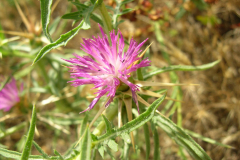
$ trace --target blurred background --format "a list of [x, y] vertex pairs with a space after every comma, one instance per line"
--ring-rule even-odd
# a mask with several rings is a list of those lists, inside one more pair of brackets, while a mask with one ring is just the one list
[[[182, 87], [182, 127], [203, 136], [231, 146], [236, 149], [229, 149], [194, 138], [203, 148], [213, 160], [238, 160], [240, 156], [240, 45], [240, 0], [136, 0], [126, 5], [126, 7], [134, 10], [120, 17], [125, 21], [118, 26], [126, 41], [133, 37], [138, 43], [149, 37], [148, 44], [153, 43], [150, 48], [149, 54], [152, 66], [160, 68], [171, 65], [201, 65], [221, 59], [221, 62], [212, 68], [205, 71], [183, 72], [176, 72], [178, 82], [199, 84], [199, 86], [186, 86]], [[35, 70], [30, 65], [39, 49], [49, 43], [42, 33], [41, 29], [40, 2], [35, 0], [18, 1], [18, 5], [12, 0], [0, 1], [0, 33], [2, 37], [0, 66], [0, 75], [7, 76], [13, 73], [15, 78], [20, 80], [19, 84], [24, 83], [25, 88], [36, 88], [44, 82], [44, 74], [39, 68]], [[43, 123], [47, 120], [40, 116], [40, 122], [37, 126], [37, 131], [40, 136], [36, 136], [35, 140], [48, 154], [52, 154], [55, 147], [59, 152], [64, 152], [74, 140], [76, 127], [70, 123], [67, 134], [61, 134], [63, 130], [55, 131], [48, 122], [47, 128]], [[55, 41], [60, 35], [72, 29], [75, 25], [72, 20], [59, 19], [63, 15], [77, 10], [75, 6], [66, 0], [53, 0], [54, 11], [52, 12], [51, 23], [56, 23], [52, 26], [56, 28], [51, 34]], [[88, 30], [81, 30], [65, 47], [61, 47], [52, 51], [48, 58], [53, 61], [61, 61], [61, 56], [72, 57], [72, 52], [82, 54], [79, 48], [83, 38], [90, 38], [94, 35], [99, 34], [99, 30], [95, 22], [91, 21], [93, 27]], [[175, 160], [180, 158], [177, 145], [167, 136], [165, 132], [159, 129], [159, 137], [161, 152], [161, 159]], [[56, 71], [57, 77], [51, 77], [47, 83], [51, 83], [51, 79], [58, 82], [56, 88], [64, 88], [61, 92], [72, 93], [73, 87], [65, 88], [69, 76], [66, 68], [62, 67], [60, 63], [52, 64], [46, 60], [42, 63], [49, 72], [51, 67], [60, 68], [64, 71], [61, 83]], [[0, 139], [0, 143], [12, 150], [18, 150], [21, 138], [24, 131], [20, 131]], [[4, 126], [8, 128], [30, 118], [31, 113], [26, 112], [25, 116], [20, 116], [20, 111], [13, 110], [10, 117], [5, 119]], [[51, 92], [30, 91], [28, 95], [31, 100], [26, 100], [22, 103], [28, 104], [34, 101], [43, 100], [50, 96], [55, 94], [54, 89], [50, 88]], [[130, 153], [130, 159], [144, 159], [144, 135], [138, 134], [138, 145], [143, 147], [136, 153]], [[168, 72], [154, 76], [153, 81], [164, 82], [172, 82]], [[115, 2], [111, 0], [104, 0], [104, 4], [115, 7]], [[14, 42], [9, 47], [3, 46], [3, 39]], [[52, 103], [40, 110], [49, 110], [55, 107]], [[39, 154], [34, 148], [31, 154]], [[5, 117], [6, 113], [1, 112], [0, 116]], [[84, 97], [87, 93], [82, 92], [80, 96]], [[63, 118], [71, 115], [58, 115]], [[176, 116], [173, 114], [173, 121], [176, 122]], [[22, 73], [16, 68], [20, 66]], [[186, 159], [192, 159], [188, 154]], [[89, 90], [83, 87], [83, 91]], [[69, 112], [63, 108], [65, 113]], [[163, 56], [168, 55], [169, 59]], [[37, 80], [38, 85], [34, 84]], [[173, 92], [170, 88], [169, 93]], [[53, 72], [48, 74], [56, 74]], [[120, 155], [120, 152], [115, 154]]]

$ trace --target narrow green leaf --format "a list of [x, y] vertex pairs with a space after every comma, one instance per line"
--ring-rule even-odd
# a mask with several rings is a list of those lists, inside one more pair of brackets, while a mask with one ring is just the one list
[[84, 4], [77, 2], [70, 2], [73, 4], [79, 9], [77, 10], [83, 10], [87, 8], [87, 7], [89, 7]]
[[210, 138], [206, 137], [203, 136], [199, 134], [192, 131], [188, 130], [185, 129], [184, 131], [188, 134], [192, 136], [193, 137], [197, 138], [209, 143], [221, 146], [227, 148], [234, 148], [234, 147], [224, 144]]
[[112, 126], [110, 121], [102, 114], [102, 116], [104, 120], [106, 126], [107, 134], [108, 132], [111, 133], [112, 131]]
[[82, 27], [82, 26], [84, 22], [85, 21], [81, 21], [81, 23], [75, 28], [66, 33], [61, 35], [59, 39], [52, 43], [42, 48], [36, 57], [33, 62], [33, 64], [37, 62], [46, 54], [51, 50], [56, 48], [67, 44], [69, 40], [71, 40], [78, 32]]
[[90, 160], [91, 156], [91, 140], [92, 142], [90, 131], [88, 127], [87, 126], [86, 132], [83, 138], [82, 143], [80, 156], [80, 160]]
[[153, 122], [161, 128], [179, 145], [186, 149], [191, 156], [197, 160], [211, 160], [211, 159], [203, 149], [185, 132], [179, 127], [170, 120], [164, 116], [159, 114], [156, 114], [152, 119]]
[[59, 158], [59, 160], [64, 160], [64, 159], [60, 153], [56, 150], [54, 150], [54, 154], [58, 156]]
[[17, 80], [21, 78], [22, 77], [23, 77], [33, 70], [34, 67], [32, 66], [28, 67], [27, 67], [23, 69], [18, 71], [14, 74], [14, 78]]
[[153, 76], [164, 72], [177, 71], [194, 71], [205, 70], [211, 68], [220, 62], [220, 60], [219, 60], [206, 64], [198, 66], [179, 66], [181, 65], [173, 66], [175, 65], [171, 66], [162, 68], [152, 72], [149, 74], [144, 76], [144, 80], [145, 80], [152, 77]]
[[[21, 156], [21, 153], [13, 151], [8, 150], [6, 149], [0, 148], [0, 155], [5, 156], [3, 157], [10, 158], [20, 160]], [[41, 156], [37, 155], [38, 156], [31, 156], [27, 159], [25, 160], [30, 160], [41, 159], [45, 159]]]
[[122, 5], [132, 2], [134, 0], [123, 0], [123, 1], [119, 3]]
[[159, 160], [160, 158], [160, 154], [159, 143], [159, 139], [157, 130], [154, 124], [152, 123], [151, 122], [151, 127], [153, 132], [154, 144], [154, 160]]
[[103, 26], [103, 22], [101, 18], [100, 19], [97, 15], [93, 14], [90, 14], [90, 18], [101, 25], [102, 26]]
[[187, 159], [183, 151], [183, 147], [181, 146], [179, 146], [179, 150], [178, 153], [180, 156], [182, 160], [187, 160]]
[[53, 41], [49, 33], [48, 29], [48, 25], [50, 21], [51, 10], [52, 0], [40, 0], [41, 9], [41, 13], [42, 27], [43, 31], [45, 35], [50, 41], [52, 43]]
[[207, 8], [208, 7], [207, 3], [203, 0], [191, 0], [195, 5], [198, 9], [203, 10]]
[[134, 10], [130, 8], [129, 8], [127, 9], [121, 10], [123, 11], [119, 14], [122, 15], [128, 13]]
[[26, 126], [27, 123], [25, 122], [24, 122], [20, 123], [20, 124], [15, 126], [8, 129], [4, 132], [0, 132], [0, 139], [6, 137], [7, 135], [11, 135], [11, 134], [16, 132], [17, 131], [18, 131]]
[[[9, 150], [1, 148], [0, 149], [0, 155], [1, 155], [7, 158], [15, 159], [20, 160], [21, 156], [21, 153], [14, 151]], [[42, 156], [38, 155], [30, 155], [28, 159], [26, 160], [47, 160], [51, 159], [54, 160], [58, 160], [59, 158], [58, 156], [54, 156], [47, 158], [47, 159]]]
[[62, 16], [62, 19], [68, 19], [79, 20], [83, 18], [82, 13], [82, 11], [76, 11], [78, 12], [74, 12], [68, 13]]
[[48, 156], [42, 149], [35, 141], [32, 141], [34, 146], [38, 151], [40, 153], [41, 153], [44, 158], [48, 159], [49, 157]]
[[150, 159], [149, 158], [151, 146], [150, 143], [150, 137], [148, 125], [147, 123], [143, 125], [144, 131], [145, 140], [146, 150], [146, 160]]
[[65, 157], [65, 160], [79, 160], [80, 156], [80, 152], [74, 149], [73, 149], [71, 153], [68, 157]]
[[50, 26], [49, 24], [49, 34], [51, 34], [55, 33], [57, 28], [60, 24], [59, 23], [61, 19], [61, 17], [58, 17], [54, 19], [54, 20], [51, 24]]
[[[87, 128], [89, 127], [87, 127], [88, 119], [88, 111], [85, 115], [85, 116], [81, 124], [80, 133], [79, 138], [80, 136], [80, 140], [82, 137], [82, 135], [83, 137], [85, 133]], [[79, 149], [81, 149], [83, 141], [82, 139], [79, 143]]]
[[180, 8], [180, 9], [176, 15], [175, 18], [177, 20], [181, 19], [187, 11], [185, 9], [182, 5]]
[[110, 139], [107, 144], [109, 147], [110, 148], [114, 151], [117, 152], [118, 150], [118, 145], [114, 140]]
[[147, 122], [154, 116], [155, 111], [163, 101], [165, 99], [166, 95], [166, 92], [163, 96], [153, 102], [145, 112], [140, 115], [140, 116], [133, 120], [127, 123], [123, 126], [120, 128], [115, 130], [111, 133], [106, 133], [103, 135], [98, 137], [98, 139], [93, 141], [92, 143], [95, 144], [99, 143], [107, 139], [109, 139], [115, 136], [121, 135], [121, 134], [125, 132], [130, 133], [130, 132], [135, 130], [146, 123]]
[[75, 143], [72, 143], [70, 147], [68, 149], [64, 154], [65, 159], [66, 157], [70, 157], [72, 155], [70, 154], [74, 152], [73, 151], [77, 142], [73, 142]]
[[32, 143], [34, 136], [36, 121], [36, 110], [35, 106], [33, 106], [32, 115], [32, 117], [29, 130], [26, 143], [25, 144], [24, 148], [22, 153], [21, 160], [28, 160], [29, 155], [31, 150], [32, 144]]
[[96, 155], [97, 152], [97, 147], [94, 147], [92, 151], [92, 156], [91, 160], [95, 160], [96, 158], [97, 153]]
[[80, 137], [84, 134], [86, 127], [87, 129], [88, 117], [88, 113], [86, 113], [84, 118], [81, 124], [80, 133]]

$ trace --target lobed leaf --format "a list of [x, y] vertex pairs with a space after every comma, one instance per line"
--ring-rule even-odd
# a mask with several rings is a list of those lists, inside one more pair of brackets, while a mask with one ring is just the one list
[[120, 135], [125, 132], [129, 133], [133, 131], [143, 125], [151, 119], [154, 115], [155, 110], [156, 110], [161, 103], [162, 103], [166, 96], [166, 92], [163, 96], [153, 102], [145, 112], [140, 115], [140, 116], [133, 120], [127, 123], [123, 126], [120, 128], [113, 131], [111, 132], [113, 133], [106, 133], [103, 135], [98, 137], [98, 139], [93, 141], [92, 143], [95, 144], [99, 143], [105, 140], [112, 138], [112, 137]]
[[174, 66], [164, 67], [162, 68], [152, 72], [151, 73], [144, 76], [144, 80], [145, 80], [152, 77], [153, 76], [164, 72], [177, 71], [194, 71], [205, 70], [211, 68], [220, 62], [220, 60], [219, 60], [206, 64], [198, 66], [184, 66], [178, 65], [176, 66], [172, 65]]
[[110, 148], [115, 152], [119, 151], [118, 150], [118, 145], [114, 140], [110, 139], [107, 144], [109, 147]]
[[111, 122], [102, 114], [102, 116], [104, 120], [106, 127], [106, 128], [107, 131], [105, 132], [110, 133], [111, 133], [113, 129], [112, 128]]
[[104, 159], [104, 156], [105, 146], [101, 145], [102, 144], [99, 144], [98, 149], [98, 151], [103, 159]]
[[48, 25], [50, 21], [51, 10], [52, 0], [40, 0], [41, 13], [42, 27], [43, 31], [45, 35], [50, 41], [52, 43], [53, 41], [49, 33], [48, 29]]
[[68, 42], [70, 40], [75, 36], [82, 27], [82, 26], [84, 22], [85, 21], [81, 21], [81, 23], [75, 28], [66, 33], [61, 35], [59, 39], [58, 39], [54, 42], [45, 46], [46, 47], [43, 47], [37, 55], [33, 62], [33, 64], [37, 62], [45, 55], [51, 50], [64, 45], [65, 46]]

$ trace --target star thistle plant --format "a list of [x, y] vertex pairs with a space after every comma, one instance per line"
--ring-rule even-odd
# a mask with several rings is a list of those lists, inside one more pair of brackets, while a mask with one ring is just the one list
[[107, 94], [108, 100], [105, 107], [108, 107], [115, 97], [116, 91], [121, 85], [127, 85], [131, 89], [132, 97], [138, 108], [138, 103], [137, 96], [136, 92], [139, 91], [139, 85], [134, 84], [130, 81], [131, 73], [142, 67], [150, 66], [150, 62], [148, 58], [141, 61], [140, 60], [142, 57], [138, 55], [141, 51], [140, 49], [147, 39], [142, 42], [143, 43], [138, 44], [135, 40], [131, 39], [128, 49], [124, 51], [125, 44], [124, 43], [124, 38], [119, 30], [116, 35], [114, 30], [110, 33], [110, 39], [108, 42], [108, 36], [104, 32], [100, 25], [99, 26], [103, 37], [98, 36], [91, 39], [83, 39], [84, 43], [82, 45], [81, 49], [91, 56], [84, 56], [82, 57], [76, 54], [72, 54], [77, 58], [72, 58], [66, 61], [72, 64], [69, 68], [71, 73], [71, 77], [76, 79], [68, 82], [71, 82], [73, 86], [78, 86], [86, 84], [94, 84], [98, 90], [96, 93], [97, 95], [86, 110], [82, 111], [84, 112], [92, 109], [102, 96]]
[[[159, 138], [158, 128], [160, 128], [180, 146], [178, 151], [184, 159], [189, 158], [185, 155], [184, 148], [194, 159], [203, 160], [212, 160], [207, 154], [188, 134], [200, 138], [196, 133], [187, 131], [182, 128], [182, 120], [181, 107], [182, 95], [180, 87], [175, 87], [171, 94], [171, 98], [167, 97], [166, 89], [151, 91], [152, 87], [181, 86], [187, 84], [177, 84], [178, 77], [175, 71], [195, 71], [208, 69], [216, 65], [219, 61], [200, 66], [171, 66], [170, 59], [166, 53], [165, 57], [170, 66], [159, 68], [152, 66], [143, 76], [141, 68], [151, 66], [148, 58], [143, 58], [150, 45], [146, 49], [142, 49], [148, 38], [139, 44], [132, 38], [126, 46], [122, 33], [117, 29], [122, 20], [118, 20], [120, 16], [133, 10], [126, 5], [132, 0], [116, 0], [114, 5], [106, 7], [103, 0], [93, 0], [86, 2], [71, 1], [77, 10], [62, 16], [63, 19], [73, 19], [74, 23], [80, 21], [76, 27], [63, 34], [57, 39], [51, 35], [59, 24], [57, 18], [50, 26], [51, 14], [61, 0], [57, 0], [52, 6], [52, 0], [40, 0], [42, 26], [34, 25], [23, 13], [18, 3], [14, 1], [21, 18], [29, 33], [0, 31], [3, 33], [22, 36], [29, 39], [29, 45], [32, 50], [28, 53], [16, 52], [13, 56], [19, 56], [16, 62], [21, 62], [21, 57], [30, 58], [30, 62], [37, 66], [40, 72], [34, 71], [35, 67], [25, 67], [28, 61], [18, 64], [14, 71], [12, 76], [29, 80], [26, 100], [34, 105], [26, 141], [23, 149], [17, 147], [22, 153], [7, 150], [0, 143], [0, 157], [23, 159], [65, 159], [69, 160], [78, 159], [82, 160], [99, 159], [96, 155], [97, 149], [103, 160], [105, 151], [114, 159], [128, 159], [133, 156], [130, 151], [131, 145], [134, 151], [136, 147], [145, 154], [147, 158], [160, 159]], [[48, 155], [34, 140], [35, 129], [38, 121], [43, 122], [61, 132], [78, 137], [64, 155], [54, 150], [55, 157]], [[64, 55], [53, 53], [45, 57], [48, 52], [61, 46], [65, 46], [82, 29], [87, 30], [92, 26], [90, 19], [99, 24], [101, 35], [87, 39], [83, 39], [80, 49], [87, 53], [87, 56], [81, 56], [74, 52], [74, 59], [65, 54], [63, 58], [64, 62], [60, 59]], [[13, 110], [12, 114], [0, 112], [0, 122], [6, 121], [4, 125], [0, 124], [4, 131], [0, 131], [0, 139], [18, 131], [28, 124], [29, 116], [29, 106], [24, 108]], [[69, 87], [65, 87], [67, 81], [76, 87], [83, 85], [92, 84], [97, 91], [91, 103], [82, 113], [93, 109], [102, 97], [107, 97], [93, 118], [89, 119], [92, 115], [87, 113], [79, 115], [79, 109], [76, 104], [88, 104], [83, 97], [79, 97], [78, 92], [70, 91]], [[20, 101], [19, 93], [23, 89], [18, 89], [14, 78], [0, 90], [0, 110], [8, 111]], [[162, 83], [145, 80], [164, 72], [171, 72], [170, 76], [172, 83]], [[27, 119], [19, 124], [8, 129], [3, 127], [7, 124], [6, 120], [19, 115], [18, 111]], [[164, 47], [164, 40], [159, 26], [160, 22], [154, 22], [155, 34], [149, 39], [156, 38], [159, 45]], [[0, 50], [0, 57], [5, 48], [16, 49], [8, 47], [5, 43], [19, 39], [17, 38], [6, 41], [0, 33]], [[61, 64], [67, 63], [72, 81], [66, 80], [63, 76]], [[144, 135], [145, 140], [142, 142], [141, 136], [137, 136], [139, 142], [135, 145], [133, 132]], [[30, 155], [32, 144], [39, 151], [40, 155]], [[177, 112], [177, 125], [167, 117], [174, 115]], [[166, 98], [171, 101], [162, 106], [161, 113], [158, 108]], [[37, 49], [42, 46], [46, 42], [46, 46], [40, 50], [33, 61]], [[207, 142], [217, 144], [214, 140], [203, 137]], [[4, 56], [8, 55], [9, 59], [14, 57], [6, 50]], [[148, 100], [152, 100], [152, 96], [159, 98], [150, 104]], [[114, 126], [116, 117], [118, 117], [118, 126]], [[47, 38], [41, 38], [41, 30]], [[121, 157], [117, 157], [119, 149], [122, 153]], [[147, 147], [137, 146], [144, 142]], [[74, 124], [77, 129], [69, 130]], [[137, 79], [133, 76], [135, 71], [137, 72]], [[19, 142], [23, 142], [26, 137], [22, 137]], [[138, 112], [131, 106], [136, 105]], [[54, 132], [57, 138], [60, 132]], [[42, 99], [50, 94], [50, 98]], [[43, 77], [46, 83], [41, 83]], [[96, 121], [102, 115], [102, 120]], [[50, 65], [43, 65], [46, 61]], [[230, 148], [229, 146], [221, 144], [222, 146]], [[150, 141], [151, 134], [154, 140]], [[113, 150], [115, 156], [111, 156]], [[119, 139], [124, 140], [122, 144]], [[69, 142], [63, 145], [70, 145]], [[178, 102], [173, 104], [173, 100]], [[154, 153], [151, 156], [152, 149]]]

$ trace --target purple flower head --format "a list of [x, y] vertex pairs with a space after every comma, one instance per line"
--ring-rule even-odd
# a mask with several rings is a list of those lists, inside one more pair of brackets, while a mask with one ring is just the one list
[[135, 71], [139, 68], [143, 67], [150, 66], [150, 61], [147, 59], [142, 60], [140, 63], [136, 63], [142, 58], [138, 56], [141, 51], [140, 48], [145, 43], [147, 39], [139, 44], [131, 38], [128, 50], [124, 51], [124, 39], [120, 31], [118, 31], [117, 36], [114, 31], [110, 32], [110, 36], [111, 42], [108, 41], [107, 35], [99, 25], [102, 35], [102, 37], [99, 36], [92, 39], [83, 39], [84, 43], [80, 45], [82, 45], [81, 49], [91, 56], [84, 56], [82, 57], [76, 54], [72, 54], [77, 58], [72, 58], [69, 60], [64, 60], [73, 64], [70, 67], [71, 77], [76, 80], [71, 81], [73, 86], [78, 86], [86, 84], [93, 84], [96, 86], [93, 88], [98, 88], [97, 95], [86, 110], [84, 111], [91, 110], [101, 97], [107, 93], [107, 97], [110, 97], [105, 107], [108, 107], [113, 100], [117, 89], [122, 83], [128, 85], [132, 92], [133, 99], [138, 107], [138, 103], [136, 91], [138, 91], [138, 86], [130, 82], [128, 79], [130, 77], [130, 73]]
[[17, 88], [16, 84], [16, 80], [14, 79], [12, 79], [11, 82], [7, 83], [4, 87], [0, 92], [0, 110], [9, 111], [14, 105], [20, 101], [18, 88]]

